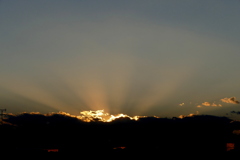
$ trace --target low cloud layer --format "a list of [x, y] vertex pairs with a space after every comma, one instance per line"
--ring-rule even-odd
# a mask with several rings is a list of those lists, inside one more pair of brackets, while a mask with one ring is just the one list
[[203, 105], [199, 105], [196, 107], [201, 108], [202, 106], [206, 106], [217, 107], [222, 107], [222, 105], [220, 104], [212, 103], [208, 102], [204, 102], [204, 103], [201, 104]]
[[[70, 113], [63, 112], [61, 111], [56, 113], [52, 112], [53, 113], [42, 114], [39, 112], [28, 112], [30, 113], [24, 112], [22, 113], [17, 115], [11, 114], [13, 113], [6, 114], [6, 117], [8, 117], [8, 121], [12, 123], [11, 119], [13, 119], [17, 117], [37, 117], [37, 120], [44, 121], [46, 121], [46, 119], [51, 119], [51, 117], [62, 117], [78, 120], [76, 121], [89, 122], [111, 122], [115, 120], [122, 119], [126, 118], [124, 119], [134, 120], [136, 121], [140, 119], [141, 118], [146, 118], [146, 116], [136, 116], [132, 117], [125, 114], [122, 114], [112, 115], [108, 113], [104, 112], [104, 110], [91, 111], [82, 111], [79, 116], [68, 114]], [[155, 116], [154, 116], [156, 118], [160, 118]]]
[[220, 100], [225, 103], [239, 104], [240, 102], [236, 100], [236, 97], [232, 97], [230, 98], [224, 98]]
[[[225, 98], [221, 99], [220, 98], [221, 102], [235, 104], [239, 104], [240, 103], [237, 99], [236, 101], [236, 97], [231, 97], [229, 98]], [[222, 107], [222, 104], [217, 104], [214, 102], [215, 103], [206, 102], [201, 103], [203, 104], [196, 106], [199, 108], [204, 107], [202, 106], [213, 107]]]

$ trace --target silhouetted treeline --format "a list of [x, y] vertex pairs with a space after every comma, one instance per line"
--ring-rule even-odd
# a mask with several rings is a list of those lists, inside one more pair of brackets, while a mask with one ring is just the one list
[[186, 117], [182, 119], [176, 118], [171, 119], [165, 118], [159, 118], [149, 117], [141, 118], [137, 121], [126, 118], [121, 118], [109, 123], [97, 121], [95, 122], [84, 122], [76, 118], [63, 115], [55, 114], [50, 116], [46, 116], [39, 114], [23, 114], [15, 116], [10, 116], [5, 120], [5, 124], [0, 126], [0, 131], [3, 143], [0, 146], [2, 151], [5, 150], [15, 152], [47, 151], [44, 149], [59, 149], [59, 152], [79, 152], [90, 151], [119, 152], [123, 153], [128, 152], [141, 154], [144, 153], [172, 153], [211, 154], [222, 154], [226, 152], [226, 143], [231, 142], [238, 142], [238, 136], [233, 134], [233, 130], [240, 129], [239, 122], [235, 122], [225, 117], [208, 116], [206, 115], [200, 116]]

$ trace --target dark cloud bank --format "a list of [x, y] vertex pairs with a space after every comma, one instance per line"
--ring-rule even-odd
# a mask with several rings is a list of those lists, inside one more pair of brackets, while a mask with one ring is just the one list
[[[19, 115], [9, 115], [4, 124], [0, 126], [0, 131], [2, 136], [2, 140], [4, 145], [0, 145], [2, 151], [21, 152], [46, 152], [46, 149], [58, 149], [59, 152], [66, 153], [83, 153], [87, 151], [106, 153], [114, 153], [122, 156], [129, 154], [139, 155], [146, 154], [159, 156], [165, 154], [177, 153], [192, 156], [212, 154], [215, 155], [229, 154], [226, 150], [226, 143], [232, 142], [238, 144], [239, 140], [238, 135], [233, 134], [233, 131], [240, 129], [240, 123], [229, 119], [225, 117], [221, 117], [202, 115], [187, 117], [181, 119], [177, 118], [170, 119], [166, 118], [145, 117], [135, 121], [128, 118], [120, 118], [108, 123], [96, 121], [94, 122], [84, 122], [74, 117], [58, 114], [45, 115], [24, 113]], [[239, 146], [235, 146], [236, 151]]]

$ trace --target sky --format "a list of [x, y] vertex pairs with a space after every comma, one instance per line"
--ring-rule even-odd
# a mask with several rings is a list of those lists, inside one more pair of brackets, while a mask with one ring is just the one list
[[130, 115], [139, 115], [167, 117], [192, 114], [206, 114], [222, 116], [238, 117], [229, 113], [240, 110], [240, 94], [239, 90], [240, 84], [239, 64], [240, 52], [240, 23], [239, 19], [240, 11], [240, 0], [234, 0], [120, 0], [40, 0], [0, 0], [0, 107], [12, 113], [29, 112], [38, 112], [45, 113], [62, 111], [77, 115], [82, 111], [89, 110], [101, 110], [113, 114], [122, 113]]

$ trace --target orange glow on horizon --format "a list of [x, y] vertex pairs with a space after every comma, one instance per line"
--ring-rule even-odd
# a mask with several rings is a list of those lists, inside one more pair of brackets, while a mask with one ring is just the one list
[[47, 152], [59, 152], [59, 150], [57, 149], [47, 149], [46, 148]]
[[86, 122], [90, 122], [95, 120], [96, 119], [100, 120], [98, 121], [107, 122], [111, 122], [116, 119], [121, 118], [128, 118], [132, 120], [137, 120], [141, 117], [144, 117], [142, 116], [136, 116], [132, 117], [121, 113], [122, 114], [112, 115], [108, 114], [110, 113], [104, 113], [104, 110], [91, 111], [92, 110], [88, 111], [84, 111], [80, 112], [81, 116], [78, 116], [76, 117]]
[[115, 147], [112, 149], [126, 149], [126, 147], [122, 146], [120, 147]]
[[235, 144], [233, 143], [227, 143], [226, 146], [226, 150], [229, 151], [234, 149], [235, 148]]
[[[105, 110], [98, 110], [94, 111], [90, 110], [91, 111], [84, 111], [80, 112], [80, 115], [73, 115], [69, 113], [61, 111], [57, 112], [53, 112], [45, 114], [41, 114], [40, 112], [32, 112], [26, 113], [28, 112], [23, 112], [20, 114], [25, 114], [40, 115], [40, 114], [45, 116], [60, 115], [66, 116], [79, 119], [80, 120], [84, 122], [97, 122], [95, 121], [104, 122], [111, 122], [117, 119], [125, 118], [128, 119], [137, 121], [141, 118], [143, 118], [150, 117], [148, 116], [137, 116], [139, 115], [134, 116], [130, 116], [122, 113], [113, 115], [106, 112], [103, 111]], [[188, 115], [182, 115], [178, 116], [178, 118], [182, 119], [186, 117], [191, 117], [195, 116], [199, 114], [198, 110], [195, 115], [192, 113]], [[155, 116], [149, 116], [151, 117], [157, 118], [161, 118], [162, 117]], [[10, 115], [14, 116], [14, 114], [10, 113], [7, 114]]]

